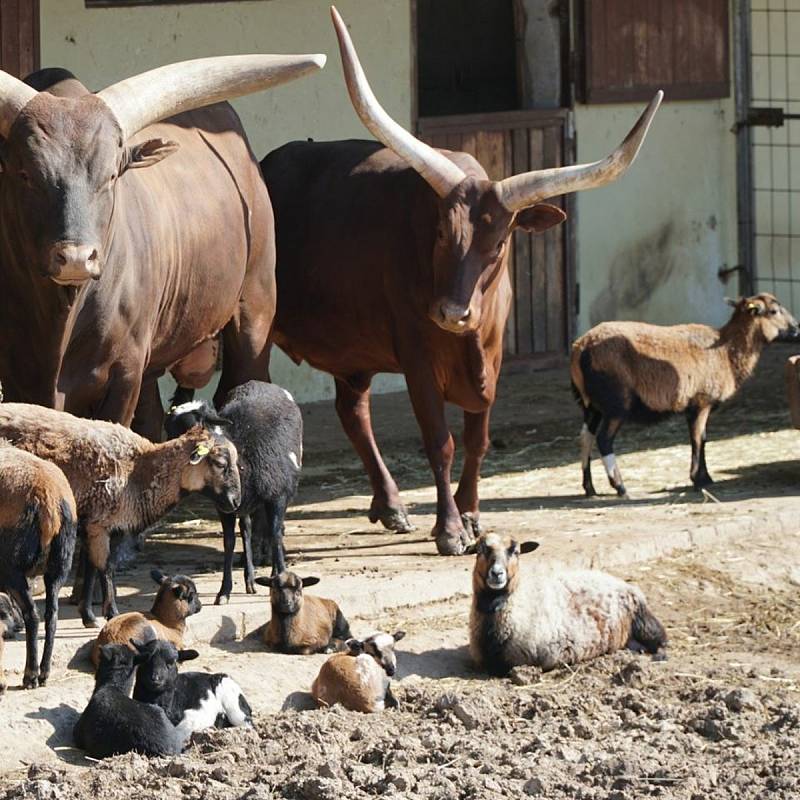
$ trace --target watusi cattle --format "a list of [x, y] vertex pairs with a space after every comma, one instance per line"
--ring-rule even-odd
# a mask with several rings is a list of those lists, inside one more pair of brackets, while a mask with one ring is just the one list
[[[251, 378], [265, 378], [268, 367], [267, 341], [275, 309], [273, 215], [258, 167], [236, 113], [224, 100], [274, 86], [314, 71], [324, 65], [324, 56], [243, 55], [200, 59], [161, 67], [121, 81], [93, 95], [63, 69], [34, 74], [26, 84], [0, 71], [0, 263], [4, 277], [0, 312], [0, 375], [8, 400], [30, 402], [130, 425], [141, 396], [140, 432], [159, 438], [160, 419], [156, 380], [167, 369], [179, 369], [222, 330], [224, 363], [220, 394]], [[34, 88], [56, 84], [55, 93]]]
[[[621, 146], [603, 161], [511, 176], [501, 181], [490, 181], [481, 165], [467, 154], [434, 149], [412, 136], [389, 117], [372, 94], [343, 21], [332, 8], [349, 94], [362, 122], [381, 141], [292, 142], [269, 154], [261, 163], [276, 215], [278, 304], [272, 340], [298, 363], [303, 360], [335, 377], [337, 413], [369, 476], [373, 492], [369, 519], [400, 532], [412, 529], [395, 483], [381, 457], [371, 428], [369, 400], [371, 377], [380, 372], [403, 373], [437, 487], [436, 523], [432, 531], [440, 554], [461, 554], [479, 528], [478, 476], [489, 441], [489, 420], [502, 358], [503, 334], [512, 297], [507, 268], [507, 243], [516, 228], [538, 233], [566, 219], [563, 210], [540, 201], [546, 198], [603, 185], [619, 177], [635, 158], [662, 97], [659, 91]], [[464, 466], [455, 496], [449, 486], [455, 446], [443, 413], [446, 401], [464, 409]]]

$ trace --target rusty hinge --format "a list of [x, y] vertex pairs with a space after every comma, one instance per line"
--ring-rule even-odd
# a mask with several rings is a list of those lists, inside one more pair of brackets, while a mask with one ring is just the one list
[[738, 132], [741, 128], [746, 127], [762, 126], [767, 127], [782, 127], [786, 119], [800, 119], [800, 114], [790, 113], [786, 113], [783, 108], [777, 107], [752, 107], [748, 109], [745, 119], [737, 121], [733, 127], [732, 132]]

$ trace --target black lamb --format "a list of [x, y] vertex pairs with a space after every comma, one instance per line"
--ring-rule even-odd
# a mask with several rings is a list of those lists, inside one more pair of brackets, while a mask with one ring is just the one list
[[172, 407], [165, 421], [166, 434], [172, 439], [199, 423], [212, 431], [220, 425], [237, 448], [242, 490], [241, 503], [236, 513], [219, 512], [223, 529], [225, 558], [222, 585], [214, 604], [228, 601], [232, 590], [232, 568], [235, 545], [235, 523], [238, 515], [244, 551], [245, 590], [249, 594], [255, 593], [253, 562], [264, 564], [264, 547], [267, 541], [274, 575], [286, 570], [283, 544], [284, 518], [289, 503], [296, 493], [302, 461], [302, 418], [300, 410], [289, 392], [273, 384], [257, 381], [250, 381], [230, 391], [218, 412], [206, 401], [194, 400]]
[[77, 746], [96, 759], [133, 751], [149, 756], [172, 755], [181, 753], [187, 739], [170, 721], [162, 708], [132, 699], [128, 695], [136, 666], [145, 657], [122, 645], [103, 645], [100, 651], [100, 660], [96, 675], [95, 686], [91, 699], [74, 728], [73, 737]]
[[196, 658], [200, 655], [194, 650], [178, 650], [172, 643], [165, 640], [152, 640], [145, 643], [134, 643], [142, 659], [137, 669], [133, 699], [161, 707], [181, 735], [188, 738], [192, 732], [212, 727], [222, 728], [249, 725], [252, 720], [252, 710], [237, 683], [226, 674], [197, 672], [178, 673], [178, 663]]

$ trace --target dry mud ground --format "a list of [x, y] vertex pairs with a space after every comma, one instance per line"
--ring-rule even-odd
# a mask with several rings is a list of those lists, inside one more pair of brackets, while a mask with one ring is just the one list
[[[70, 731], [92, 688], [78, 651], [93, 635], [81, 628], [73, 607], [64, 604], [51, 683], [35, 692], [18, 691], [24, 647], [21, 640], [6, 647], [10, 689], [0, 703], [0, 798], [144, 797], [293, 798], [362, 797], [385, 792], [408, 798], [474, 798], [530, 795], [551, 798], [800, 798], [800, 668], [797, 664], [800, 504], [800, 432], [789, 428], [780, 370], [790, 349], [775, 346], [739, 398], [711, 418], [708, 458], [716, 502], [687, 490], [689, 456], [685, 424], [681, 419], [651, 429], [624, 428], [618, 440], [620, 464], [633, 500], [622, 504], [609, 494], [587, 501], [581, 498], [576, 435], [581, 423], [563, 370], [504, 377], [481, 487], [484, 526], [544, 543], [537, 555], [553, 564], [594, 563], [642, 584], [673, 637], [667, 662], [623, 654], [536, 680], [522, 674], [515, 682], [488, 680], [471, 672], [465, 649], [471, 559], [441, 559], [428, 536], [436, 500], [405, 395], [374, 398], [377, 435], [418, 529], [405, 537], [379, 531], [364, 518], [370, 500], [360, 466], [337, 426], [331, 402], [305, 406], [305, 458], [302, 488], [286, 522], [290, 561], [301, 574], [322, 574], [319, 594], [339, 600], [358, 635], [376, 627], [408, 630], [400, 648], [399, 710], [370, 718], [339, 711], [280, 711], [305, 706], [307, 690], [324, 656], [290, 657], [267, 653], [251, 635], [269, 616], [265, 595], [245, 596], [237, 572], [230, 606], [211, 607], [220, 578], [221, 544], [212, 510], [190, 501], [152, 532], [134, 568], [118, 576], [122, 610], [148, 608], [155, 588], [146, 576], [151, 566], [195, 576], [206, 608], [191, 621], [202, 669], [230, 671], [241, 684], [257, 712], [255, 730], [203, 733], [184, 757], [170, 762], [124, 757], [93, 766], [71, 747]], [[602, 492], [606, 481], [596, 465], [595, 485]]]

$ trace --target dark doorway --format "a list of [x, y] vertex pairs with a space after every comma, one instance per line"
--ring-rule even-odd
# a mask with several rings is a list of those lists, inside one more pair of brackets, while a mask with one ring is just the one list
[[39, 68], [39, 0], [0, 0], [0, 69], [12, 75], [22, 78]]

